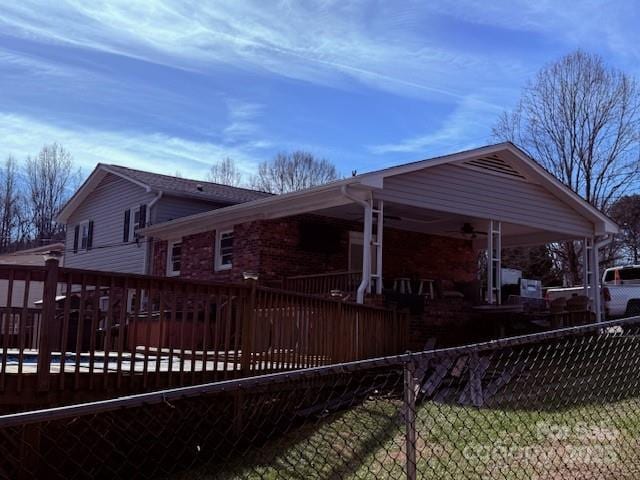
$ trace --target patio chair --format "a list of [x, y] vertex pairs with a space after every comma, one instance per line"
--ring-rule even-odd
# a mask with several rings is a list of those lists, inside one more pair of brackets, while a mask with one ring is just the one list
[[558, 298], [550, 301], [551, 325], [552, 329], [556, 329], [564, 326], [567, 314], [566, 309], [567, 302], [566, 298]]
[[568, 299], [566, 303], [566, 309], [568, 313], [568, 326], [574, 326], [587, 324], [591, 322], [592, 313], [589, 309], [589, 303], [590, 301], [588, 297], [583, 295], [578, 295]]

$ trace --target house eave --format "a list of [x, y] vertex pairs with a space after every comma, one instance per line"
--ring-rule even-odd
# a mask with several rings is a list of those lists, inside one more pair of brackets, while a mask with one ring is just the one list
[[[201, 213], [150, 226], [140, 231], [143, 235], [160, 239], [169, 239], [174, 238], [178, 235], [183, 236], [209, 231], [213, 229], [252, 221], [272, 219], [307, 213], [323, 209], [350, 204], [351, 200], [343, 196], [340, 192], [342, 185], [356, 185], [352, 178], [307, 190], [269, 197]], [[360, 185], [360, 194], [371, 191], [371, 187], [364, 185]]]

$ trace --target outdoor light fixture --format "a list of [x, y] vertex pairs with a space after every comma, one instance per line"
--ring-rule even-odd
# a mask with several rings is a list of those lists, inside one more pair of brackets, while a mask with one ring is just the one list
[[253, 280], [257, 281], [259, 277], [259, 274], [256, 272], [243, 272], [243, 279], [246, 280]]
[[43, 255], [45, 262], [49, 261], [50, 260], [58, 260], [62, 257], [63, 253], [59, 250], [50, 250], [45, 252], [44, 251]]

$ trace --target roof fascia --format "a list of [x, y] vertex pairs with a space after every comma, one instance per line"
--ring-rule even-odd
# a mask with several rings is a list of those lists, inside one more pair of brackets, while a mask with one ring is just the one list
[[[352, 203], [352, 201], [340, 194], [340, 187], [345, 182], [335, 182], [321, 189], [296, 192], [279, 196], [275, 196], [230, 206], [181, 218], [142, 229], [142, 234], [162, 239], [168, 239], [178, 234], [182, 236], [211, 230], [222, 225], [233, 225], [256, 220], [273, 219], [302, 214]], [[364, 193], [371, 190], [367, 187], [357, 191], [365, 198]]]
[[148, 192], [151, 192], [151, 187], [145, 184], [120, 173], [102, 164], [98, 164], [97, 166], [70, 199], [69, 199], [56, 218], [56, 222], [66, 224], [70, 216], [98, 185], [107, 174], [112, 174], [131, 182], [143, 188]]

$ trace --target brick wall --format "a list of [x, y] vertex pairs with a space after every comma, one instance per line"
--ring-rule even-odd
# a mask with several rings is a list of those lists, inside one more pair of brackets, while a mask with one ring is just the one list
[[[305, 215], [280, 219], [251, 222], [234, 226], [234, 260], [232, 269], [218, 272], [214, 271], [214, 256], [215, 232], [209, 232], [183, 237], [181, 277], [226, 281], [241, 281], [243, 272], [258, 272], [262, 283], [276, 285], [285, 276], [301, 275], [348, 270], [349, 231], [361, 231], [361, 225], [357, 223], [313, 215]], [[427, 278], [444, 280], [444, 288], [455, 282], [468, 282], [474, 280], [476, 269], [475, 257], [470, 241], [397, 230], [386, 228], [384, 234], [384, 277], [390, 280], [396, 277]], [[321, 253], [303, 250], [300, 245], [302, 223], [329, 224], [338, 230], [339, 239], [337, 248], [331, 253]], [[167, 242], [156, 242], [154, 246], [154, 273], [163, 275], [166, 271]]]
[[166, 241], [154, 240], [153, 245], [152, 275], [166, 276], [167, 254], [168, 242]]
[[443, 288], [450, 288], [454, 282], [469, 282], [475, 279], [477, 269], [475, 254], [470, 241], [459, 239], [391, 229], [385, 229], [383, 240], [383, 276], [388, 279], [400, 277], [437, 279], [443, 281]]

